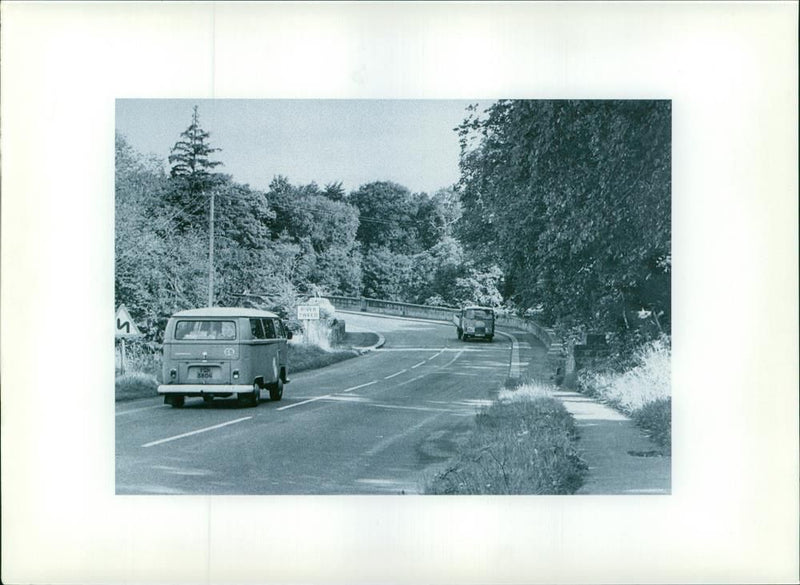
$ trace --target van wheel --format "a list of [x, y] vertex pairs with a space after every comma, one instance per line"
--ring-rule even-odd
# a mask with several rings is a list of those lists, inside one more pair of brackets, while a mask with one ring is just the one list
[[260, 399], [260, 392], [261, 388], [258, 382], [254, 382], [253, 387], [253, 391], [248, 393], [239, 393], [237, 397], [241, 405], [245, 406], [254, 407], [258, 406]]
[[185, 401], [185, 397], [181, 395], [168, 395], [165, 400], [167, 404], [171, 405], [174, 408], [183, 408]]
[[463, 335], [463, 331], [461, 329], [457, 329], [457, 337], [460, 341], [461, 340]]
[[279, 401], [282, 399], [283, 391], [283, 380], [279, 377], [277, 381], [269, 386], [270, 401]]
[[493, 340], [493, 335], [489, 335], [488, 337], [488, 341], [491, 343]]

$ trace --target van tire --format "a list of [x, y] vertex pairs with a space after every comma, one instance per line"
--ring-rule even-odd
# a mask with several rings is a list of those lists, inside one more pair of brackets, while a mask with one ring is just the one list
[[183, 408], [185, 401], [185, 397], [181, 395], [167, 395], [165, 402], [174, 408]]
[[463, 331], [459, 328], [457, 330], [457, 337], [460, 341], [461, 340], [463, 335]]
[[253, 387], [253, 391], [248, 393], [239, 393], [237, 397], [239, 401], [242, 406], [257, 407], [260, 401], [260, 396], [261, 386], [259, 382], [254, 382]]
[[283, 391], [283, 380], [279, 377], [277, 381], [269, 385], [269, 392], [271, 401], [279, 401], [282, 399]]

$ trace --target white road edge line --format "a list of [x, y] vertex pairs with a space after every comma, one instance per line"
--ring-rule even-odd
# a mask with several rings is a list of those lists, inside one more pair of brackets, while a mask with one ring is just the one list
[[248, 416], [237, 419], [216, 425], [204, 428], [159, 440], [150, 442], [142, 445], [142, 447], [149, 447], [179, 439], [213, 430], [247, 420], [252, 419], [252, 416]]
[[408, 369], [404, 369], [400, 371], [385, 377], [383, 378], [386, 380], [393, 378], [402, 374], [406, 372], [407, 370]]
[[416, 377], [397, 384], [394, 388], [398, 388], [405, 385], [421, 379], [425, 377], [425, 375], [421, 375]]
[[519, 378], [522, 364], [521, 365], [519, 354], [519, 343], [516, 337], [510, 333], [498, 331], [497, 333], [509, 338], [512, 343], [511, 353], [509, 367], [509, 378]]
[[363, 384], [351, 387], [342, 391], [343, 392], [348, 392], [375, 384], [379, 381], [375, 380], [374, 380], [373, 381]]

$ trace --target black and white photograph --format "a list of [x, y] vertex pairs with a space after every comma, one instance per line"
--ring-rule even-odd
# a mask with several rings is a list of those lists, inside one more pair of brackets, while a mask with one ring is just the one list
[[118, 367], [115, 381], [116, 489], [119, 494], [669, 494], [671, 462], [670, 322], [671, 103], [667, 100], [497, 100], [492, 102], [431, 100], [213, 100], [118, 100], [116, 107], [115, 166], [115, 291]]
[[798, 3], [794, 1], [648, 2], [75, 2], [7, 0], [0, 3], [1, 276], [0, 281], [0, 510], [3, 584], [386, 584], [798, 583], [800, 576], [800, 333], [798, 202]]

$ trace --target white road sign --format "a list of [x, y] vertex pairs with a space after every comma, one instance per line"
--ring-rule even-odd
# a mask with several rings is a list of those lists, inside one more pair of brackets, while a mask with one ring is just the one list
[[141, 334], [125, 306], [121, 305], [116, 313], [116, 326], [115, 333], [117, 337], [139, 336]]
[[320, 317], [319, 306], [315, 305], [298, 305], [297, 310], [298, 320], [319, 320]]

